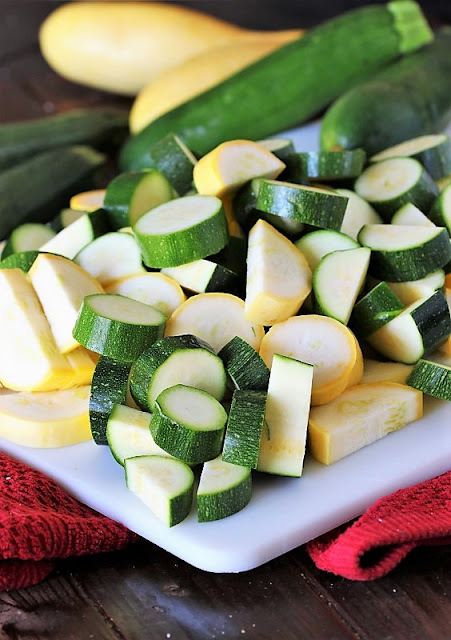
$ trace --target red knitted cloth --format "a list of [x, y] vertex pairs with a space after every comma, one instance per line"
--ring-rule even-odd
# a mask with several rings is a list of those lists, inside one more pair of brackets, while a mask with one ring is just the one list
[[[5, 455], [0, 452], [0, 591], [29, 586], [45, 578], [53, 570], [55, 559], [120, 549], [136, 540], [137, 536], [121, 525], [93, 511], [65, 493], [55, 482], [43, 474]], [[370, 580], [386, 574], [415, 546], [423, 544], [445, 544], [451, 542], [451, 471], [442, 476], [400, 491], [380, 500], [350, 526], [345, 525], [307, 544], [307, 548], [316, 565], [321, 569], [355, 580]]]

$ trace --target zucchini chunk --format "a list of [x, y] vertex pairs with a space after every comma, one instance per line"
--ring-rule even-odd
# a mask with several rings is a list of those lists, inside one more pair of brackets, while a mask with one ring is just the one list
[[353, 191], [349, 189], [342, 188], [338, 188], [334, 190], [339, 194], [348, 198], [348, 202], [345, 211], [340, 230], [341, 233], [347, 235], [357, 241], [358, 234], [361, 228], [367, 224], [378, 224], [383, 222], [381, 217], [371, 205]]
[[140, 249], [133, 235], [126, 232], [109, 232], [95, 239], [80, 250], [74, 258], [75, 262], [94, 277], [101, 285], [105, 287], [112, 283], [125, 277], [146, 272], [142, 262]]
[[235, 190], [254, 178], [276, 178], [285, 168], [285, 164], [265, 147], [249, 140], [230, 140], [219, 145], [201, 158], [194, 167], [193, 174], [194, 184], [199, 194], [221, 197], [227, 193]]
[[269, 151], [275, 155], [281, 160], [285, 163], [287, 159], [290, 154], [295, 152], [294, 144], [293, 144], [292, 140], [285, 138], [265, 138], [257, 141], [259, 145], [265, 147]]
[[263, 391], [235, 390], [233, 394], [226, 429], [222, 454], [222, 459], [227, 462], [249, 468], [256, 468], [258, 464], [260, 444], [264, 422], [267, 397], [267, 393]]
[[96, 238], [110, 231], [109, 224], [107, 220], [106, 213], [101, 209], [93, 212], [84, 214], [67, 227], [58, 232], [53, 238], [41, 246], [41, 251], [53, 253], [72, 259], [77, 255], [82, 248], [91, 242]]
[[314, 407], [310, 413], [308, 432], [309, 450], [313, 457], [323, 464], [329, 465], [378, 440], [393, 431], [399, 430], [411, 422], [420, 419], [423, 414], [423, 394], [407, 386], [394, 383], [381, 382], [372, 384], [361, 384], [349, 388], [333, 401], [320, 407]]
[[357, 368], [363, 372], [360, 350], [355, 336], [346, 326], [334, 319], [326, 316], [313, 314], [293, 317], [284, 322], [274, 325], [266, 334], [261, 343], [260, 355], [270, 369], [274, 358], [276, 354], [283, 355], [314, 365], [312, 392], [312, 405], [327, 403], [339, 395], [349, 384], [356, 384], [353, 377], [359, 377], [356, 372]]
[[239, 298], [231, 294], [219, 293], [205, 293], [193, 296], [180, 305], [167, 322], [165, 336], [171, 336], [188, 334], [193, 334], [210, 344], [216, 353], [235, 336], [239, 336], [258, 350], [264, 334], [264, 329], [262, 325], [247, 320], [245, 316], [245, 303]]
[[226, 390], [226, 373], [221, 358], [216, 355], [207, 343], [193, 335], [180, 335], [167, 337], [158, 340], [138, 357], [132, 372], [130, 383], [131, 393], [138, 405], [143, 409], [153, 411], [156, 399], [163, 390], [178, 384], [182, 384], [201, 389], [209, 393], [218, 400], [222, 400]]
[[85, 214], [85, 212], [65, 207], [50, 221], [49, 226], [57, 233], [71, 224], [81, 217]]
[[72, 332], [84, 297], [93, 294], [104, 293], [101, 285], [89, 273], [69, 259], [56, 255], [41, 253], [34, 262], [29, 271], [29, 276], [31, 283], [37, 294], [51, 329], [56, 344], [61, 353], [67, 353], [79, 347], [78, 341], [73, 337]]
[[120, 362], [106, 356], [100, 356], [96, 364], [92, 379], [89, 403], [89, 412], [90, 426], [93, 440], [98, 445], [103, 445], [107, 444], [107, 426], [112, 410], [115, 405], [125, 403], [131, 367], [131, 363]]
[[150, 429], [151, 414], [123, 405], [115, 404], [109, 416], [106, 431], [106, 439], [112, 454], [115, 459], [120, 465], [124, 466], [126, 459], [138, 456], [151, 455], [170, 456], [154, 442]]
[[125, 472], [127, 488], [133, 493], [147, 506], [151, 509], [155, 516], [169, 527], [175, 526], [184, 520], [189, 514], [192, 504], [194, 488], [194, 474], [190, 467], [181, 461], [166, 456], [150, 455], [130, 457], [125, 460]]
[[407, 307], [397, 316], [367, 338], [370, 345], [380, 353], [391, 360], [407, 364], [413, 364], [439, 347], [448, 337], [451, 331], [451, 321], [450, 312], [445, 297], [440, 290], [427, 297], [415, 302]]
[[128, 172], [117, 175], [108, 185], [105, 195], [103, 207], [107, 212], [111, 226], [116, 230], [125, 227], [134, 225], [141, 216], [150, 210], [172, 199], [175, 195], [172, 187], [164, 175], [155, 169], [148, 169], [144, 171]]
[[163, 335], [166, 320], [166, 316], [152, 306], [115, 294], [95, 294], [84, 297], [73, 331], [74, 338], [81, 344], [90, 350], [123, 362], [133, 362], [142, 352]]
[[451, 367], [443, 364], [424, 359], [420, 359], [407, 379], [406, 384], [431, 396], [451, 402]]
[[357, 179], [354, 186], [356, 192], [376, 208], [383, 218], [389, 222], [396, 211], [403, 205], [409, 202], [415, 205], [422, 211], [428, 211], [438, 194], [438, 188], [434, 181], [421, 164], [413, 158], [405, 157], [387, 158], [369, 166]]
[[228, 238], [227, 222], [221, 201], [216, 197], [204, 195], [194, 195], [175, 199], [152, 209], [143, 215], [134, 225], [134, 231], [141, 249], [144, 262], [147, 266], [155, 268], [174, 267], [201, 259], [218, 252], [227, 244]]
[[298, 477], [302, 475], [306, 444], [308, 418], [310, 409], [310, 402], [314, 369], [313, 365], [275, 353], [273, 360], [270, 377], [266, 404], [265, 421], [268, 429], [263, 429], [258, 459], [257, 470], [268, 473], [279, 475]]
[[26, 273], [27, 273], [38, 256], [42, 252], [33, 250], [31, 251], [26, 251], [18, 253], [14, 253], [0, 260], [0, 269], [19, 269]]
[[377, 278], [388, 281], [399, 282], [417, 280], [425, 277], [433, 271], [443, 268], [451, 258], [451, 246], [447, 230], [441, 227], [433, 227], [405, 225], [384, 224], [380, 225], [365, 225], [359, 233], [358, 239], [361, 244], [371, 249], [370, 274]]
[[224, 461], [220, 456], [204, 463], [196, 496], [199, 522], [210, 522], [228, 517], [242, 510], [249, 502], [252, 496], [252, 482], [251, 469]]
[[223, 361], [228, 375], [232, 381], [236, 389], [245, 390], [266, 391], [269, 381], [269, 370], [259, 354], [250, 344], [238, 336], [234, 336], [219, 352], [219, 355]]
[[52, 448], [68, 446], [90, 440], [91, 436], [88, 413], [89, 386], [82, 386], [71, 389], [58, 390], [36, 393], [21, 392], [17, 393], [0, 392], [0, 437], [23, 446], [39, 448]]
[[237, 293], [240, 287], [241, 280], [236, 273], [224, 266], [216, 263], [211, 260], [203, 259], [174, 267], [162, 268], [161, 273], [171, 277], [185, 289], [195, 293], [216, 292], [224, 292]]
[[[421, 299], [429, 296], [436, 291], [443, 288], [445, 281], [445, 273], [443, 269], [438, 269], [417, 280], [401, 282], [395, 282], [385, 281], [387, 285], [400, 300], [405, 307]], [[378, 282], [372, 278], [368, 278], [369, 282]]]
[[40, 249], [43, 245], [56, 235], [56, 232], [47, 225], [40, 223], [25, 223], [15, 228], [11, 233], [1, 253], [2, 260], [11, 255], [28, 251], [36, 250]]
[[357, 178], [361, 173], [365, 165], [366, 157], [366, 152], [362, 149], [352, 149], [354, 150], [332, 151], [310, 151], [293, 153], [286, 159], [287, 167], [287, 176], [290, 181], [302, 183], [306, 178], [311, 179], [329, 181], [345, 180], [352, 178]]
[[173, 279], [161, 273], [153, 272], [144, 272], [130, 275], [115, 281], [105, 287], [105, 293], [117, 294], [128, 297], [143, 303], [153, 306], [168, 317], [186, 300], [186, 296], [178, 283]]
[[360, 340], [364, 340], [369, 336], [395, 317], [404, 309], [404, 305], [388, 285], [382, 281], [374, 287], [353, 306], [350, 325]]
[[295, 315], [310, 292], [312, 287], [312, 275], [306, 259], [294, 244], [264, 220], [259, 220], [250, 231], [248, 244], [246, 294], [244, 310], [245, 319], [258, 324], [268, 326], [285, 320], [289, 317]]
[[295, 242], [295, 246], [299, 249], [306, 259], [312, 273], [320, 261], [324, 256], [334, 251], [338, 251], [358, 248], [361, 246], [353, 239], [344, 233], [329, 229], [319, 229], [305, 234]]
[[450, 236], [451, 236], [451, 183], [450, 185], [445, 186], [433, 203], [428, 213], [429, 219], [439, 226], [443, 226], [447, 229]]
[[436, 226], [423, 212], [411, 203], [407, 203], [396, 211], [391, 220], [391, 223], [395, 225], [420, 226], [430, 226], [428, 227]]
[[152, 436], [156, 444], [178, 459], [191, 464], [197, 464], [217, 457], [221, 451], [227, 416], [225, 409], [213, 396], [202, 390], [180, 384], [162, 390], [156, 399], [150, 425]]

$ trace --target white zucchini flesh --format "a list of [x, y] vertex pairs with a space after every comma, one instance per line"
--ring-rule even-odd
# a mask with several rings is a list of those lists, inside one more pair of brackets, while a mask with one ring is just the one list
[[312, 274], [306, 259], [294, 244], [264, 220], [259, 220], [250, 231], [247, 258], [247, 270], [246, 295], [244, 311], [246, 319], [262, 325], [269, 326], [295, 315], [310, 292], [312, 285]]
[[344, 233], [335, 231], [331, 229], [320, 229], [306, 234], [295, 242], [295, 246], [299, 249], [306, 259], [310, 268], [313, 272], [316, 267], [324, 256], [334, 251], [360, 248], [360, 244]]
[[342, 251], [334, 251], [324, 256], [314, 271], [313, 280], [313, 290], [316, 302], [319, 306], [322, 313], [336, 319], [344, 324], [348, 323], [353, 307], [365, 281], [370, 259], [371, 249], [362, 247], [355, 249], [350, 249]]
[[191, 506], [194, 476], [190, 467], [181, 461], [164, 456], [148, 455], [128, 458], [125, 462], [126, 481], [128, 489], [138, 497], [145, 505], [149, 507], [156, 517], [169, 526], [177, 524], [187, 516]]
[[45, 224], [37, 223], [25, 223], [13, 230], [8, 240], [4, 252], [4, 258], [8, 254], [41, 249], [44, 244], [50, 240], [56, 235], [55, 231]]
[[82, 215], [71, 224], [60, 231], [50, 240], [40, 247], [42, 251], [53, 253], [72, 259], [78, 254], [81, 249], [92, 241], [96, 235], [93, 229], [93, 224], [90, 215], [86, 213]]
[[189, 290], [199, 292], [205, 292], [217, 265], [213, 261], [203, 259], [174, 267], [169, 267], [161, 270], [162, 274], [166, 275], [172, 278], [183, 287]]
[[383, 222], [382, 218], [370, 204], [363, 198], [358, 195], [353, 191], [348, 189], [337, 188], [336, 192], [341, 195], [347, 197], [348, 201], [342, 222], [340, 232], [347, 235], [357, 241], [357, 237], [360, 230], [365, 224], [378, 224]]
[[57, 389], [71, 369], [67, 360], [58, 350], [49, 325], [36, 294], [24, 273], [18, 269], [0, 270], [0, 343], [0, 381], [5, 387], [20, 391], [44, 391]]
[[17, 444], [25, 446], [40, 448], [49, 448], [73, 445], [91, 439], [88, 410], [90, 390], [90, 386], [82, 386], [77, 388], [37, 393], [0, 391], [0, 436]]
[[359, 384], [348, 388], [335, 400], [320, 407], [314, 407], [310, 413], [308, 432], [310, 453], [323, 464], [331, 464], [395, 431], [404, 427], [409, 423], [421, 418], [423, 413], [423, 394], [407, 386], [394, 383]]
[[245, 507], [251, 499], [252, 491], [252, 478], [250, 469], [239, 465], [226, 462], [219, 457], [208, 461], [203, 464], [197, 492], [198, 522], [204, 522], [218, 520], [236, 513]]
[[383, 150], [368, 159], [372, 162], [378, 162], [390, 158], [402, 156], [412, 156], [443, 143], [446, 139], [446, 135], [442, 134], [432, 134], [430, 135], [418, 136], [418, 137], [407, 140]]
[[226, 417], [225, 411], [219, 401], [205, 391], [181, 384], [179, 384], [167, 389], [157, 397], [157, 402], [166, 415], [174, 422], [185, 425], [188, 428], [195, 431], [216, 431], [219, 423], [222, 429], [225, 423]]
[[239, 298], [231, 294], [213, 293], [206, 293], [193, 296], [180, 305], [167, 322], [165, 336], [189, 334], [195, 335], [205, 341], [217, 352], [235, 336], [241, 337], [258, 351], [264, 332], [263, 326], [250, 322], [245, 318], [244, 309], [244, 302]]
[[422, 165], [414, 159], [404, 157], [402, 158], [396, 157], [379, 162], [368, 167], [361, 176], [357, 179], [355, 187], [359, 195], [366, 200], [373, 202], [379, 202], [398, 197], [407, 191], [420, 180], [423, 170]]
[[282, 355], [275, 354], [273, 359], [269, 382], [265, 416], [267, 430], [263, 428], [257, 467], [258, 471], [280, 475], [299, 477], [302, 475], [306, 444], [307, 430], [314, 366]]
[[145, 455], [151, 455], [170, 456], [154, 442], [149, 426], [152, 415], [134, 408], [122, 405], [115, 405], [110, 415], [107, 425], [106, 435], [109, 447], [116, 461], [123, 466], [126, 458]]
[[150, 211], [139, 219], [135, 225], [136, 230], [143, 234], [154, 235], [164, 235], [179, 232], [203, 222], [216, 213], [217, 209], [217, 201], [213, 198], [195, 195], [190, 197], [178, 198], [163, 204]]
[[152, 306], [162, 312], [168, 317], [186, 300], [186, 296], [181, 287], [177, 282], [170, 277], [161, 273], [149, 272], [131, 275], [115, 281], [104, 288], [107, 293], [118, 294]]
[[[314, 365], [312, 393], [312, 404], [316, 404], [319, 400], [327, 402], [338, 395], [347, 387], [357, 359], [357, 350], [355, 337], [350, 330], [341, 323], [332, 318], [314, 314], [302, 316], [296, 316], [273, 326], [263, 338], [260, 350], [261, 356], [270, 369], [275, 354], [284, 355]], [[325, 401], [322, 395], [326, 395]]]
[[390, 382], [402, 384], [405, 384], [407, 378], [413, 369], [413, 365], [408, 365], [396, 362], [383, 362], [367, 358], [364, 358], [364, 372], [361, 380], [361, 384], [367, 384], [381, 382]]
[[132, 325], [156, 325], [162, 322], [161, 313], [149, 305], [148, 306], [123, 296], [114, 295], [101, 295], [90, 298], [89, 304], [91, 308], [97, 315], [114, 320]]
[[38, 296], [48, 321], [57, 346], [61, 353], [67, 353], [79, 347], [79, 343], [72, 337], [72, 332], [83, 298], [88, 295], [103, 292], [101, 285], [89, 273], [69, 259], [60, 256], [42, 253], [36, 259], [29, 271], [29, 278]]
[[364, 244], [372, 249], [386, 252], [407, 250], [416, 247], [420, 247], [434, 238], [443, 231], [443, 227], [435, 227], [413, 225], [379, 224], [374, 225], [367, 225], [360, 235], [360, 242]]
[[107, 286], [113, 282], [128, 276], [146, 272], [142, 262], [140, 249], [133, 235], [129, 233], [119, 232], [110, 232], [97, 238], [84, 247], [74, 258], [75, 262], [94, 277], [103, 286]]
[[420, 226], [437, 227], [418, 207], [411, 203], [407, 203], [400, 208], [393, 216], [390, 223], [397, 225]]

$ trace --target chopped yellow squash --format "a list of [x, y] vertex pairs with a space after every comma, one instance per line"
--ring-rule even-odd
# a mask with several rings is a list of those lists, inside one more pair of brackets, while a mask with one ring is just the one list
[[408, 365], [395, 362], [383, 362], [367, 358], [364, 358], [364, 367], [363, 376], [361, 380], [362, 384], [366, 383], [389, 382], [405, 384], [407, 378], [413, 369], [413, 365]]
[[70, 209], [85, 212], [91, 212], [96, 210], [102, 208], [106, 189], [97, 189], [79, 193], [71, 197], [69, 204]]

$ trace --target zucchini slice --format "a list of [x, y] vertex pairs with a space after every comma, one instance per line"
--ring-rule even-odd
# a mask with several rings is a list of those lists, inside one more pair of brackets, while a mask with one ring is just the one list
[[351, 316], [350, 326], [360, 340], [364, 340], [369, 336], [395, 317], [404, 309], [404, 305], [388, 285], [387, 283], [382, 281], [374, 287], [354, 305]]
[[168, 453], [179, 459], [191, 464], [197, 464], [217, 457], [221, 450], [227, 417], [227, 413], [223, 407], [213, 396], [202, 390], [180, 384], [162, 390], [156, 399], [150, 425], [151, 432], [155, 442]]
[[436, 225], [422, 212], [416, 206], [411, 203], [406, 203], [393, 215], [391, 223], [395, 225], [420, 226], [427, 226], [431, 227]]
[[89, 213], [102, 208], [105, 196], [105, 189], [94, 189], [96, 190], [85, 191], [74, 195], [70, 198], [69, 205], [69, 209], [85, 213]]
[[56, 344], [61, 353], [67, 353], [79, 347], [78, 341], [73, 337], [72, 333], [83, 298], [89, 295], [103, 293], [101, 285], [89, 273], [69, 259], [56, 255], [41, 253], [34, 262], [29, 271], [29, 276], [31, 283], [37, 294], [51, 329]]
[[91, 436], [89, 425], [88, 408], [89, 386], [82, 386], [71, 389], [34, 393], [21, 392], [17, 393], [0, 393], [0, 437], [23, 446], [41, 448], [53, 448], [67, 446], [90, 440]]
[[217, 354], [224, 345], [234, 337], [239, 336], [258, 350], [264, 334], [264, 328], [260, 325], [247, 320], [245, 316], [245, 302], [233, 294], [217, 293], [205, 293], [193, 296], [185, 301], [173, 314], [167, 322], [165, 336], [171, 336], [189, 334], [194, 334], [209, 344]]
[[451, 321], [450, 312], [445, 297], [440, 290], [427, 297], [420, 300], [408, 306], [397, 316], [367, 338], [369, 344], [380, 353], [391, 360], [407, 364], [412, 364], [432, 352], [443, 342], [447, 339], [451, 331]]
[[74, 261], [95, 278], [102, 286], [106, 286], [125, 277], [146, 272], [142, 262], [140, 249], [133, 235], [126, 232], [109, 232], [97, 238], [88, 244], [74, 257]]
[[446, 176], [451, 173], [451, 138], [445, 134], [435, 134], [416, 137], [388, 148], [372, 156], [369, 161], [376, 162], [390, 158], [402, 156], [412, 157], [419, 161], [434, 180], [438, 180]]
[[0, 382], [6, 388], [18, 391], [52, 391], [68, 385], [67, 377], [71, 372], [71, 368], [67, 360], [59, 351], [56, 345], [49, 325], [37, 296], [25, 273], [18, 269], [2, 269], [0, 273], [0, 298], [2, 302], [0, 306], [0, 351], [2, 355], [0, 359]]
[[159, 310], [168, 317], [174, 312], [176, 308], [186, 300], [186, 296], [178, 283], [173, 279], [161, 273], [152, 272], [134, 274], [117, 280], [104, 288], [107, 293], [122, 295], [152, 306]]
[[353, 239], [344, 233], [329, 229], [319, 229], [305, 234], [295, 242], [295, 246], [299, 249], [306, 259], [312, 273], [320, 261], [324, 256], [334, 251], [338, 251], [358, 248], [361, 246]]
[[413, 365], [408, 365], [401, 363], [386, 361], [383, 362], [367, 358], [364, 358], [364, 371], [361, 380], [361, 384], [367, 384], [383, 382], [390, 382], [402, 384], [406, 384], [407, 378], [413, 369]]
[[428, 211], [438, 194], [438, 188], [434, 181], [421, 164], [413, 158], [405, 157], [397, 157], [383, 160], [367, 167], [356, 181], [354, 186], [356, 193], [372, 204], [386, 221], [390, 221], [394, 213], [403, 205], [409, 202], [415, 205], [422, 211]]
[[103, 207], [107, 212], [112, 228], [117, 229], [134, 225], [143, 214], [156, 207], [172, 199], [175, 195], [173, 188], [164, 175], [155, 169], [148, 169], [144, 171], [127, 172], [117, 175], [107, 186]]
[[235, 336], [219, 351], [219, 355], [223, 361], [228, 375], [237, 389], [244, 390], [266, 391], [269, 381], [269, 370], [257, 351], [249, 344], [239, 336]]
[[[392, 291], [400, 300], [405, 307], [418, 300], [429, 296], [435, 291], [443, 288], [445, 281], [445, 273], [443, 269], [439, 269], [432, 272], [423, 278], [417, 280], [401, 282], [395, 282], [385, 281]], [[369, 281], [375, 281], [369, 277]]]
[[443, 268], [451, 258], [451, 247], [449, 237], [446, 229], [439, 227], [416, 226], [412, 225], [376, 224], [378, 225], [365, 225], [359, 233], [358, 239], [361, 244], [371, 249], [370, 274], [377, 278], [388, 281], [399, 282], [417, 280], [426, 276], [435, 270]]
[[293, 144], [292, 140], [285, 138], [268, 138], [257, 141], [259, 145], [264, 147], [285, 163], [287, 159], [290, 154], [295, 152], [294, 144]]
[[259, 185], [256, 204], [257, 209], [272, 215], [302, 223], [306, 223], [318, 227], [340, 230], [348, 200], [346, 197], [329, 190], [286, 182], [262, 179]]
[[312, 392], [312, 405], [327, 403], [339, 395], [351, 383], [355, 384], [353, 378], [357, 361], [361, 356], [358, 351], [358, 343], [353, 334], [346, 326], [334, 319], [326, 316], [313, 314], [293, 317], [284, 322], [275, 325], [269, 329], [262, 341], [260, 349], [260, 355], [270, 369], [276, 354], [283, 355], [314, 365]]
[[138, 405], [144, 409], [153, 411], [156, 399], [163, 390], [178, 384], [182, 384], [201, 389], [209, 393], [218, 400], [222, 400], [226, 390], [226, 373], [221, 358], [216, 355], [207, 343], [193, 335], [168, 336], [160, 339], [138, 357], [132, 372], [130, 383], [131, 393]]
[[451, 401], [451, 367], [443, 364], [424, 359], [420, 359], [407, 379], [406, 384], [424, 393], [447, 401]]
[[194, 184], [199, 194], [221, 197], [228, 192], [235, 190], [254, 178], [276, 178], [285, 168], [285, 164], [265, 147], [249, 140], [230, 140], [219, 145], [201, 158], [194, 167], [193, 174]]
[[147, 506], [151, 509], [155, 516], [169, 527], [175, 526], [184, 520], [189, 514], [192, 504], [194, 489], [194, 474], [190, 467], [181, 461], [166, 456], [150, 455], [130, 457], [125, 460], [125, 472], [127, 488], [133, 493]]
[[194, 293], [215, 292], [224, 292], [237, 293], [240, 287], [241, 280], [237, 274], [226, 267], [210, 260], [203, 259], [175, 267], [169, 267], [161, 270], [161, 272], [172, 278], [184, 288]]
[[310, 292], [312, 287], [312, 275], [306, 259], [296, 246], [278, 231], [264, 220], [259, 220], [250, 231], [248, 248], [246, 292], [244, 311], [245, 318], [260, 325], [268, 326], [285, 320], [289, 317], [295, 315]]
[[170, 456], [155, 443], [151, 434], [150, 429], [151, 414], [123, 405], [115, 404], [110, 414], [107, 425], [106, 434], [106, 438], [112, 454], [116, 461], [124, 467], [126, 458], [148, 455]]
[[437, 225], [446, 227], [450, 236], [451, 236], [451, 183], [442, 190], [432, 205], [428, 213], [429, 218]]
[[361, 173], [365, 165], [366, 157], [366, 152], [362, 149], [352, 149], [354, 150], [332, 151], [311, 151], [292, 153], [287, 160], [287, 174], [289, 180], [302, 183], [306, 179], [312, 179], [328, 181], [344, 180], [352, 178], [357, 178]]
[[49, 224], [50, 227], [56, 232], [58, 232], [65, 228], [74, 222], [85, 214], [85, 212], [69, 208], [64, 208], [57, 214]]
[[92, 380], [90, 397], [89, 402], [89, 415], [91, 431], [94, 442], [98, 445], [102, 445], [107, 444], [107, 425], [113, 408], [116, 404], [120, 405], [126, 401], [127, 390], [131, 367], [131, 363], [124, 363], [105, 356], [100, 356], [96, 364]]
[[73, 336], [81, 344], [90, 350], [123, 362], [133, 362], [142, 352], [163, 335], [166, 320], [166, 316], [152, 306], [115, 294], [94, 294], [85, 297], [73, 330]]
[[82, 248], [91, 242], [96, 238], [108, 232], [110, 229], [106, 214], [103, 210], [99, 209], [91, 213], [84, 214], [67, 227], [63, 229], [41, 247], [41, 251], [53, 253], [72, 259], [77, 255]]
[[260, 446], [257, 469], [259, 471], [279, 475], [298, 477], [302, 475], [306, 444], [307, 430], [314, 367], [310, 364], [275, 353], [273, 360], [270, 377], [267, 397], [265, 417], [267, 429], [263, 429]]
[[346, 325], [349, 320], [354, 305], [365, 281], [370, 259], [371, 251], [367, 248], [361, 247], [356, 249], [350, 249], [343, 251], [334, 251], [324, 256], [315, 269], [313, 276], [314, 307], [318, 313], [334, 318]]
[[221, 201], [213, 196], [201, 195], [194, 195], [175, 199], [156, 207], [142, 216], [134, 226], [134, 231], [141, 249], [144, 262], [147, 266], [155, 268], [174, 267], [201, 259], [218, 252], [227, 244], [228, 238], [227, 222]]
[[267, 393], [263, 391], [234, 390], [228, 418], [222, 453], [222, 459], [227, 462], [249, 468], [256, 468], [258, 464], [260, 444], [264, 422], [267, 397]]
[[55, 231], [48, 226], [40, 223], [25, 223], [15, 228], [11, 233], [1, 253], [2, 260], [13, 254], [27, 251], [38, 250], [47, 242], [56, 235]]
[[12, 254], [6, 257], [1, 259], [0, 264], [0, 269], [21, 269], [24, 273], [28, 273], [29, 270], [38, 256], [42, 252], [32, 250], [34, 251], [26, 251]]
[[394, 383], [381, 382], [372, 384], [361, 384], [348, 388], [342, 395], [326, 405], [313, 408], [310, 413], [308, 432], [309, 450], [313, 457], [322, 463], [329, 465], [341, 459], [422, 417], [423, 413], [423, 394], [407, 386]]
[[252, 477], [250, 468], [229, 463], [219, 457], [204, 463], [196, 496], [199, 522], [210, 522], [228, 517], [242, 510], [249, 502], [252, 496]]
[[348, 201], [342, 222], [340, 232], [347, 235], [357, 241], [358, 234], [361, 228], [367, 224], [378, 224], [383, 222], [382, 218], [368, 202], [351, 190], [343, 188], [336, 188], [336, 193], [348, 198]]

